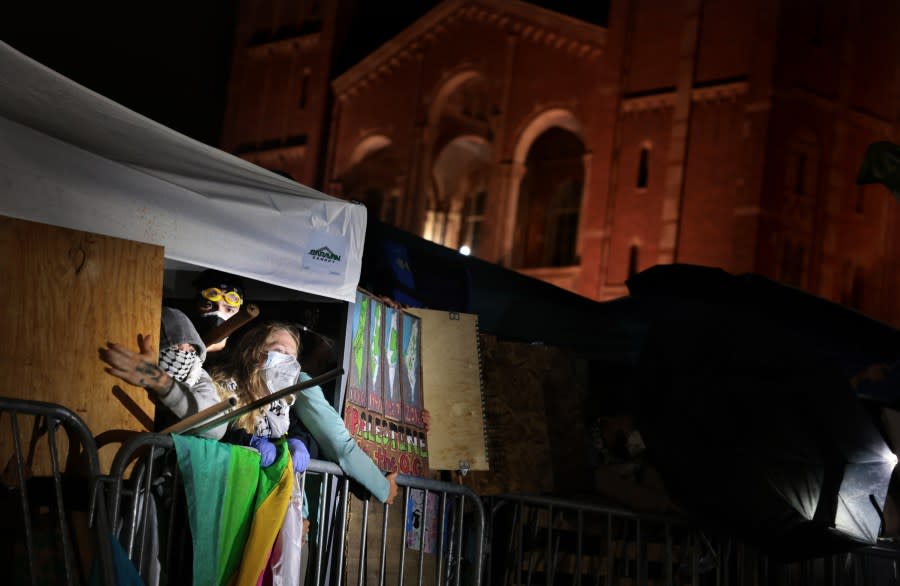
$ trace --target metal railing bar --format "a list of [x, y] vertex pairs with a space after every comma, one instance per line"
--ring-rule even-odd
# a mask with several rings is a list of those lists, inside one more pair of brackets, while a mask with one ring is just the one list
[[[464, 497], [460, 496], [460, 505], [458, 508], [458, 513], [455, 517], [456, 529], [455, 576], [455, 586], [459, 586], [461, 582], [462, 566], [462, 561], [464, 554], [463, 546], [464, 528], [464, 522], [465, 504]], [[476, 577], [476, 583], [481, 580], [480, 571]], [[481, 559], [480, 552], [476, 554], [476, 559]], [[475, 500], [480, 506], [481, 500], [476, 498]], [[483, 539], [480, 539], [478, 545], [483, 544]], [[483, 532], [480, 534], [483, 536]]]
[[28, 557], [29, 573], [30, 578], [33, 585], [37, 585], [37, 580], [35, 564], [35, 556], [33, 527], [31, 523], [30, 506], [22, 454], [20, 432], [18, 422], [17, 413], [13, 410], [10, 415], [16, 457], [18, 481], [20, 493], [20, 500], [22, 504], [23, 520], [25, 528], [27, 557]]
[[406, 546], [407, 534], [407, 526], [406, 519], [408, 518], [409, 510], [409, 505], [410, 487], [406, 486], [404, 490], [404, 502], [403, 517], [404, 521], [402, 524], [401, 552], [399, 566], [399, 575], [398, 586], [403, 586], [405, 571]]
[[447, 506], [447, 493], [442, 493], [439, 511], [439, 520], [437, 540], [437, 548], [438, 558], [436, 566], [436, 584], [440, 584], [443, 576], [445, 559], [444, 556], [444, 536], [446, 519], [448, 515]]
[[317, 529], [317, 539], [316, 556], [314, 576], [314, 584], [319, 584], [321, 580], [322, 569], [326, 535], [325, 537], [326, 518], [330, 513], [329, 509], [326, 505], [326, 499], [324, 495], [328, 495], [332, 489], [332, 485], [336, 484], [333, 479], [333, 476], [327, 474], [323, 476], [320, 486], [320, 495], [318, 501], [318, 507], [317, 514], [318, 518]]
[[156, 455], [156, 448], [151, 445], [149, 454], [146, 459], [147, 463], [146, 470], [146, 483], [142, 494], [135, 495], [135, 502], [142, 502], [141, 517], [141, 540], [137, 568], [143, 568], [144, 556], [148, 534], [148, 527], [147, 523], [149, 518], [150, 502], [152, 498], [153, 466]]
[[259, 399], [253, 401], [226, 414], [182, 431], [182, 435], [195, 435], [229, 422], [247, 413], [267, 405], [277, 400], [315, 386], [319, 386], [343, 375], [343, 368], [337, 368], [323, 374], [300, 383], [285, 388]]
[[386, 565], [387, 535], [388, 537], [388, 525], [390, 510], [390, 504], [384, 503], [382, 508], [383, 514], [382, 533], [380, 553], [379, 574], [378, 586], [384, 586], [385, 579]]
[[363, 510], [360, 537], [360, 550], [358, 574], [358, 586], [364, 586], [366, 575], [366, 567], [367, 563], [366, 548], [368, 527], [369, 507], [369, 501], [365, 500], [363, 503]]
[[567, 510], [578, 509], [591, 513], [604, 514], [613, 514], [619, 517], [633, 520], [640, 519], [646, 522], [662, 523], [666, 522], [679, 523], [687, 523], [686, 519], [680, 517], [647, 513], [639, 513], [631, 510], [585, 502], [568, 500], [556, 497], [515, 494], [506, 494], [496, 497], [500, 499], [521, 502], [531, 505], [553, 506], [554, 508]]
[[[338, 552], [336, 572], [336, 584], [343, 584], [344, 545], [342, 537], [346, 534], [346, 529], [348, 525], [348, 509], [350, 489], [349, 484], [349, 478], [345, 478], [341, 484], [340, 499], [340, 526], [335, 522], [335, 534], [339, 539], [337, 546]], [[340, 527], [340, 533], [336, 532]]]
[[612, 513], [606, 513], [606, 584], [613, 584], [613, 570], [615, 570], [615, 566], [613, 558], [613, 554], [615, 553], [612, 530]]
[[547, 586], [552, 586], [554, 569], [552, 546], [553, 526], [554, 522], [553, 515], [553, 505], [549, 504], [547, 511], [547, 536], [545, 566], [545, 578]]
[[582, 563], [584, 523], [583, 510], [578, 510], [577, 515], [577, 542], [575, 574], [575, 578], [573, 581], [574, 586], [581, 586]]
[[635, 523], [635, 563], [636, 561], [635, 575], [638, 586], [646, 586], [646, 580], [647, 578], [644, 566], [644, 533], [641, 520], [637, 519]]
[[146, 470], [145, 466], [141, 463], [136, 465], [132, 474], [132, 483], [136, 488], [132, 491], [132, 506], [128, 509], [126, 522], [124, 527], [126, 539], [126, 554], [129, 559], [133, 559], [135, 534], [136, 534], [138, 508], [137, 504], [140, 484], [142, 483]]
[[426, 543], [425, 539], [426, 535], [426, 529], [428, 521], [428, 497], [429, 491], [426, 489], [423, 490], [422, 513], [422, 518], [420, 524], [420, 530], [418, 568], [417, 586], [422, 586], [423, 582], [424, 564], [425, 549]]
[[60, 531], [60, 537], [62, 544], [67, 584], [75, 584], [74, 555], [70, 541], [70, 532], [66, 518], [66, 512], [63, 497], [63, 493], [56, 440], [56, 420], [47, 420], [48, 443], [51, 457], [51, 464]]

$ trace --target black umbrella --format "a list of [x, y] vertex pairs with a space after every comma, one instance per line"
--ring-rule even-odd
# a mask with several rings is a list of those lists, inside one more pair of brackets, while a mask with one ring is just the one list
[[[896, 460], [863, 403], [855, 396], [840, 362], [839, 334], [823, 341], [802, 328], [801, 312], [785, 316], [774, 295], [747, 295], [747, 280], [714, 269], [672, 266], [654, 268], [628, 283], [647, 316], [647, 334], [641, 349], [638, 420], [649, 451], [674, 499], [707, 524], [757, 543], [773, 554], [786, 558], [813, 556], [875, 542], [881, 529], [881, 515]], [[791, 304], [804, 295], [810, 305], [819, 298], [790, 291]], [[858, 328], [888, 328], [865, 320], [860, 315]], [[853, 361], [864, 355], [856, 347]]]

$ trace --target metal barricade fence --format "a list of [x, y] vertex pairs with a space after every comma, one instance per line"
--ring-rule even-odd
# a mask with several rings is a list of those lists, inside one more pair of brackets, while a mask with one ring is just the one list
[[[397, 484], [403, 489], [393, 507], [355, 496], [350, 480], [334, 463], [312, 460], [306, 473], [298, 476], [297, 480], [309, 498], [312, 529], [306, 543], [309, 566], [305, 571], [306, 584], [411, 584], [422, 585], [481, 584], [485, 512], [480, 498], [467, 488], [456, 484], [400, 475]], [[137, 435], [121, 447], [114, 460], [107, 482], [110, 518], [123, 548], [148, 583], [165, 584], [189, 571], [190, 543], [186, 536], [187, 514], [180, 499], [181, 481], [174, 459], [174, 445], [171, 436], [147, 433]]]
[[[63, 578], [56, 574], [61, 569], [65, 584], [83, 584], [91, 570], [89, 556], [95, 556], [100, 582], [109, 586], [115, 585], [109, 526], [105, 506], [98, 502], [99, 456], [95, 440], [82, 419], [69, 410], [56, 404], [0, 397], [0, 419], [8, 418], [10, 427], [0, 431], [5, 439], [11, 436], [12, 456], [7, 453], [8, 443], [3, 450], [3, 458], [9, 457], [3, 476], [5, 490], [2, 516], [4, 523], [14, 523], [17, 516], [10, 509], [21, 515], [21, 534], [18, 527], [6, 527], [14, 535], [23, 534], [29, 584], [50, 580], [61, 583]], [[85, 516], [75, 519], [73, 515], [78, 494], [86, 485], [88, 498], [86, 527], [93, 543], [83, 543], [76, 539], [76, 533]], [[31, 467], [44, 435], [49, 456], [50, 476], [31, 476]], [[17, 558], [19, 547], [5, 548], [4, 554], [11, 556], [6, 583], [23, 583], [19, 574], [24, 568]], [[63, 469], [60, 464], [60, 426], [65, 430], [68, 441], [69, 466], [78, 470]], [[27, 454], [23, 453], [22, 426], [20, 419], [23, 415], [32, 422]], [[37, 543], [38, 534], [49, 538]]]
[[686, 519], [642, 514], [626, 510], [554, 498], [518, 495], [484, 497], [489, 512], [485, 566], [485, 583], [499, 586], [520, 585], [610, 586], [614, 585], [711, 586], [900, 586], [900, 545], [891, 542], [811, 559], [794, 561], [775, 559], [759, 549], [730, 536], [712, 535], [690, 525]]
[[716, 553], [716, 547], [679, 518], [638, 514], [627, 510], [548, 497], [505, 495], [485, 498], [489, 514], [489, 549], [485, 571], [487, 583], [501, 585], [558, 585], [667, 584], [699, 584], [705, 566]]

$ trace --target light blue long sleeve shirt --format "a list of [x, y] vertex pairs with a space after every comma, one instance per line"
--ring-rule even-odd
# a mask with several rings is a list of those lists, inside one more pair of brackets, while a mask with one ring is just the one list
[[[389, 483], [385, 477], [372, 460], [357, 444], [346, 428], [342, 419], [337, 412], [326, 399], [322, 390], [318, 385], [297, 393], [292, 407], [317, 442], [325, 458], [337, 464], [349, 476], [365, 487], [381, 502], [385, 502], [389, 493]], [[298, 378], [298, 383], [308, 381], [311, 377], [302, 371]]]

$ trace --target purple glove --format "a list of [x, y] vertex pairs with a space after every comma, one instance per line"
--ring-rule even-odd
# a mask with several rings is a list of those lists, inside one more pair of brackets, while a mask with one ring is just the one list
[[306, 446], [302, 441], [296, 438], [288, 438], [287, 441], [288, 448], [291, 454], [295, 473], [304, 472], [308, 467], [310, 460], [310, 455]]
[[260, 466], [263, 468], [270, 466], [275, 460], [277, 452], [276, 446], [267, 438], [255, 435], [250, 438], [249, 446], [260, 452]]

